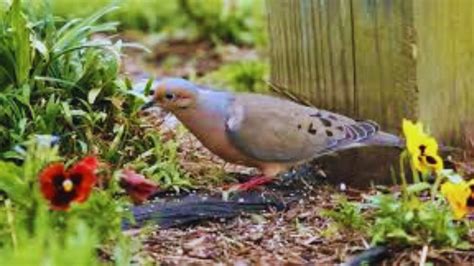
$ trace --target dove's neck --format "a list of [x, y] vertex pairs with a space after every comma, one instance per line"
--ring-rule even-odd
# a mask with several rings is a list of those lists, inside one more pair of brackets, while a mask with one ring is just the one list
[[204, 91], [199, 93], [196, 103], [192, 108], [187, 109], [175, 114], [180, 121], [187, 127], [189, 131], [199, 139], [202, 144], [215, 154], [227, 161], [247, 165], [256, 166], [255, 162], [244, 155], [231, 144], [226, 132], [225, 126], [226, 122], [228, 109], [233, 102], [233, 95], [227, 92], [209, 91]]
[[223, 91], [199, 90], [196, 99], [196, 104], [191, 108], [174, 113], [180, 121], [181, 120], [186, 127], [197, 136], [204, 135], [217, 130], [222, 131], [225, 126], [226, 113], [229, 105], [232, 101], [232, 94]]

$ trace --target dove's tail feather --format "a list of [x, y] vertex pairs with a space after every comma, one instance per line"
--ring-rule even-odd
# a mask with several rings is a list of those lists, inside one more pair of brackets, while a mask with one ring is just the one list
[[192, 194], [167, 200], [163, 202], [149, 203], [142, 205], [136, 206], [132, 208], [133, 218], [133, 222], [129, 219], [124, 219], [121, 226], [124, 230], [145, 225], [151, 223], [156, 223], [162, 228], [168, 228], [209, 219], [229, 218], [234, 217], [244, 212], [254, 213], [271, 209], [282, 210], [286, 207], [286, 202], [282, 200], [279, 196], [274, 196], [256, 191], [250, 191], [248, 192], [243, 192], [232, 195], [228, 199], [224, 200], [221, 195], [214, 195], [212, 196], [207, 193], [197, 194]]
[[391, 147], [404, 148], [405, 146], [405, 141], [401, 138], [395, 135], [381, 131], [380, 131], [376, 133], [376, 134], [369, 138], [363, 141], [363, 144], [370, 146], [386, 146]]

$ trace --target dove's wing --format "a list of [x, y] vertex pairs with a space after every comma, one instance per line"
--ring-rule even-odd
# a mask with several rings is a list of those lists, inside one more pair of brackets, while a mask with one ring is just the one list
[[251, 94], [238, 94], [229, 108], [226, 121], [226, 132], [231, 142], [243, 153], [258, 160], [273, 162], [297, 162], [314, 158], [330, 152], [362, 145], [358, 143], [369, 138], [378, 132], [378, 126], [371, 121], [359, 122], [344, 116], [321, 110], [300, 105], [290, 101], [267, 96]]

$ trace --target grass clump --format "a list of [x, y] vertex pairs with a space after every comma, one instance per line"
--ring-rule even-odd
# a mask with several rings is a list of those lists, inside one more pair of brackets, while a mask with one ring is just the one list
[[[472, 192], [468, 182], [451, 170], [443, 170], [443, 162], [438, 154], [438, 147], [435, 139], [423, 132], [421, 124], [414, 124], [405, 120], [403, 126], [407, 142], [407, 149], [400, 155], [400, 192], [392, 193], [378, 193], [374, 195], [365, 196], [362, 202], [348, 202], [344, 200], [337, 205], [337, 209], [324, 212], [328, 216], [344, 227], [360, 231], [365, 235], [370, 236], [372, 245], [386, 245], [402, 247], [426, 245], [450, 249], [468, 249], [472, 247], [468, 240], [468, 233], [472, 226], [472, 222], [462, 220], [468, 211], [472, 196]], [[409, 164], [413, 174], [413, 182], [409, 183], [406, 178], [404, 168], [405, 164]], [[434, 177], [435, 181], [431, 183], [427, 181]]]
[[[190, 0], [124, 0], [115, 2], [121, 7], [117, 12], [110, 13], [103, 17], [102, 21], [119, 21], [121, 30], [133, 29], [148, 32], [157, 32], [174, 35], [185, 35], [194, 39], [205, 39], [212, 40], [218, 43], [223, 42], [244, 45], [253, 45], [262, 46], [266, 43], [265, 26], [264, 1], [242, 0], [207, 0], [204, 5], [202, 1]], [[110, 4], [111, 0], [78, 0], [74, 1], [64, 0], [53, 0], [52, 5], [55, 14], [65, 17], [73, 18], [79, 16], [90, 15], [103, 6]]]
[[410, 245], [434, 245], [440, 247], [465, 248], [469, 247], [469, 243], [465, 239], [468, 230], [465, 224], [457, 224], [454, 220], [452, 215], [448, 207], [443, 200], [421, 202], [417, 197], [413, 197], [409, 200], [401, 200], [391, 195], [384, 195], [380, 194], [369, 198], [369, 205], [375, 210], [373, 223], [370, 228], [369, 234], [371, 235], [373, 244]]
[[267, 79], [269, 68], [266, 62], [251, 60], [252, 61], [238, 62], [226, 64], [215, 71], [212, 72], [200, 79], [204, 83], [212, 84], [215, 87], [222, 87], [227, 88], [233, 91], [239, 92], [268, 93], [268, 86], [265, 81]]
[[342, 228], [348, 228], [354, 230], [360, 230], [364, 229], [367, 225], [362, 213], [362, 206], [357, 203], [348, 201], [346, 197], [339, 197], [336, 202], [336, 208], [331, 210], [324, 210], [322, 214], [326, 217], [330, 218], [336, 222]]
[[[67, 212], [50, 210], [39, 189], [38, 176], [41, 169], [53, 162], [60, 160], [57, 147], [52, 147], [49, 142], [32, 140], [28, 142], [28, 147], [22, 164], [18, 165], [10, 162], [0, 161], [3, 170], [0, 174], [0, 190], [4, 193], [0, 201], [0, 229], [0, 256], [6, 265], [31, 265], [40, 264], [63, 265], [68, 263], [74, 265], [99, 265], [101, 261], [97, 250], [100, 245], [105, 249], [112, 249], [111, 243], [127, 243], [126, 237], [121, 234], [121, 220], [126, 214], [123, 201], [111, 196], [118, 191], [113, 186], [106, 189], [97, 190], [85, 204], [75, 205]], [[123, 249], [126, 245], [115, 245], [116, 249]]]
[[[149, 168], [162, 157], [157, 154], [167, 152], [169, 159], [164, 161], [152, 174], [161, 176], [161, 181], [165, 182], [169, 175], [184, 178], [175, 158], [176, 148], [173, 143], [163, 144], [157, 132], [145, 128], [137, 112], [144, 99], [133, 91], [129, 80], [120, 76], [122, 48], [130, 44], [100, 36], [114, 32], [117, 26], [116, 22], [100, 22], [103, 17], [117, 9], [114, 5], [106, 6], [84, 19], [72, 19], [67, 22], [54, 16], [47, 2], [26, 6], [27, 2], [13, 0], [0, 8], [0, 165], [2, 169], [0, 173], [0, 256], [5, 265], [41, 264], [60, 265], [100, 265], [105, 259], [114, 261], [118, 264], [128, 265], [130, 261], [130, 239], [122, 235], [121, 226], [123, 218], [131, 215], [126, 209], [129, 205], [123, 196], [123, 190], [118, 186], [116, 169], [131, 161], [127, 166]], [[68, 168], [85, 155], [93, 155], [105, 164], [99, 170], [97, 185], [86, 201], [80, 204], [74, 203], [68, 211], [51, 210], [38, 181], [40, 172], [54, 162], [64, 161]], [[156, 152], [153, 158], [133, 161], [151, 150]]]
[[98, 154], [109, 163], [115, 166], [120, 166], [147, 151], [155, 148], [157, 141], [150, 141], [149, 135], [159, 135], [152, 130], [148, 131], [143, 127], [143, 121], [137, 113], [144, 99], [132, 91], [132, 83], [127, 79], [119, 76], [122, 48], [130, 45], [121, 41], [112, 42], [108, 37], [92, 38], [98, 34], [109, 33], [116, 31], [117, 22], [100, 23], [100, 18], [118, 9], [113, 5], [107, 6], [85, 19], [73, 19], [66, 23], [54, 17], [47, 4], [35, 5], [25, 14], [21, 1], [15, 0], [10, 7], [1, 13], [0, 32], [0, 57], [5, 60], [0, 60], [0, 158], [19, 160], [23, 143], [35, 135], [54, 135], [59, 137], [61, 152], [71, 158], [90, 153]]

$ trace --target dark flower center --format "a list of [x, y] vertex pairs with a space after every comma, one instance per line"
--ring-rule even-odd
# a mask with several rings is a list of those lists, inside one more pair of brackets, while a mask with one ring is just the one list
[[71, 191], [66, 191], [64, 187], [64, 182], [68, 179], [63, 175], [58, 175], [53, 178], [53, 183], [55, 194], [51, 201], [53, 205], [60, 206], [66, 206], [77, 197], [77, 188], [81, 183], [83, 178], [82, 175], [76, 174], [69, 177], [69, 179], [73, 185]]
[[428, 164], [432, 164], [433, 165], [437, 163], [437, 161], [434, 157], [430, 156], [426, 156], [426, 161], [427, 159]]
[[83, 176], [79, 174], [74, 174], [69, 177], [72, 182], [73, 182], [75, 188], [77, 186], [82, 182]]
[[63, 183], [65, 179], [66, 179], [64, 175], [57, 175], [52, 178], [53, 182], [52, 181], [55, 191], [59, 191], [59, 190], [63, 189]]
[[471, 195], [467, 200], [466, 205], [469, 207], [474, 207], [474, 197]]
[[425, 155], [426, 147], [425, 145], [420, 145], [419, 148], [420, 152], [421, 150], [421, 155]]

